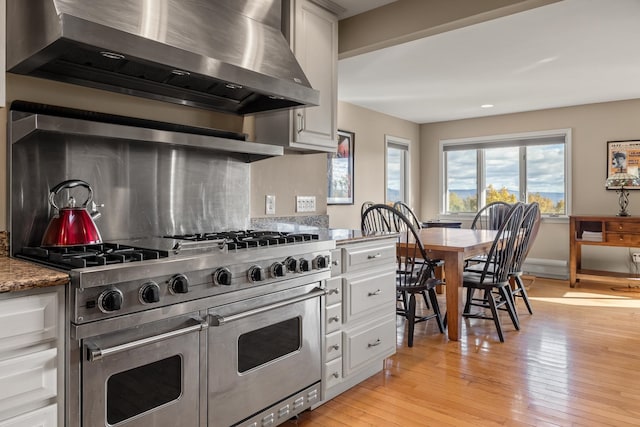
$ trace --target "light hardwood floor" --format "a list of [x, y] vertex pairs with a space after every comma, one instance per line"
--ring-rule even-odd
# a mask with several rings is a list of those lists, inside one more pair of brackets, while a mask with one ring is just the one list
[[397, 353], [385, 362], [383, 371], [313, 411], [302, 414], [297, 421], [289, 421], [286, 426], [614, 426], [640, 426], [640, 289], [613, 291], [609, 285], [584, 282], [572, 290], [566, 282], [538, 278], [529, 288], [534, 314], [530, 316], [522, 303], [517, 304], [522, 328], [516, 332], [506, 314], [502, 317], [506, 343], [500, 343], [492, 321], [475, 319], [463, 321], [462, 341], [450, 343], [439, 333], [433, 320], [417, 326], [414, 348], [407, 348], [404, 321], [398, 320]]

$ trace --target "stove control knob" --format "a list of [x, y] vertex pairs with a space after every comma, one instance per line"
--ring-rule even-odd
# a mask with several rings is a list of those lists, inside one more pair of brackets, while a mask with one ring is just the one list
[[271, 274], [274, 277], [283, 277], [285, 276], [287, 272], [287, 268], [283, 263], [279, 262], [276, 262], [272, 264], [270, 268]]
[[265, 273], [263, 268], [257, 265], [253, 265], [255, 266], [250, 267], [247, 274], [248, 280], [253, 283], [257, 282], [262, 281], [265, 279]]
[[214, 284], [219, 285], [223, 285], [227, 286], [231, 285], [232, 275], [229, 269], [225, 267], [222, 267], [215, 270], [213, 274], [213, 280]]
[[284, 263], [288, 271], [293, 272], [299, 272], [300, 270], [300, 261], [292, 257], [289, 257], [285, 259]]
[[140, 288], [139, 293], [139, 297], [140, 301], [144, 304], [149, 304], [156, 303], [160, 301], [160, 289], [158, 285], [154, 282], [147, 282]]
[[121, 291], [115, 288], [113, 289], [105, 290], [99, 295], [98, 300], [98, 306], [100, 310], [104, 313], [108, 313], [116, 311], [121, 309], [123, 301], [123, 295]]
[[177, 274], [172, 277], [169, 281], [169, 291], [173, 294], [183, 294], [188, 293], [189, 289], [189, 280], [185, 275], [181, 274]]
[[305, 259], [306, 258], [301, 258], [299, 261], [299, 271], [302, 272], [306, 272], [310, 271], [311, 267], [309, 260]]
[[323, 269], [328, 267], [329, 266], [330, 258], [331, 257], [327, 256], [318, 255], [314, 260], [315, 268], [319, 269]]

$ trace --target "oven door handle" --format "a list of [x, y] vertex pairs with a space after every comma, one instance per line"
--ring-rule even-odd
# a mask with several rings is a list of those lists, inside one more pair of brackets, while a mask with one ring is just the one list
[[202, 319], [193, 319], [198, 321], [198, 324], [142, 339], [129, 342], [115, 346], [106, 348], [102, 348], [90, 341], [86, 341], [87, 355], [87, 361], [96, 361], [113, 354], [137, 348], [171, 338], [205, 329], [209, 326], [207, 321]]
[[211, 326], [221, 326], [227, 323], [235, 321], [268, 311], [310, 299], [325, 295], [327, 291], [325, 289], [317, 288], [306, 294], [274, 303], [227, 316], [214, 315], [209, 315]]

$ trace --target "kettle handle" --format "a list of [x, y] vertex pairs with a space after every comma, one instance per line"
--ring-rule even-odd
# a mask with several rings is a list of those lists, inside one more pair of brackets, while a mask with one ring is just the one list
[[74, 188], [80, 186], [87, 188], [89, 194], [87, 198], [84, 203], [83, 201], [82, 207], [86, 207], [88, 203], [92, 200], [93, 195], [93, 191], [91, 187], [87, 182], [81, 180], [75, 179], [64, 181], [51, 188], [49, 196], [49, 204], [57, 210], [61, 209], [56, 205], [55, 201], [55, 197], [61, 190]]

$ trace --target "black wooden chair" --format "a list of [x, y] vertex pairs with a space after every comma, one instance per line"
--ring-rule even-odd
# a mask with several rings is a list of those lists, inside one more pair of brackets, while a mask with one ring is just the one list
[[401, 201], [396, 201], [393, 206], [396, 210], [400, 211], [404, 216], [408, 218], [417, 230], [422, 229], [422, 224], [414, 212], [408, 205]]
[[471, 224], [470, 229], [483, 229], [498, 230], [511, 207], [511, 205], [505, 202], [497, 201], [488, 204], [478, 211]]
[[[514, 306], [509, 279], [512, 272], [515, 259], [515, 250], [522, 223], [525, 206], [520, 202], [511, 207], [509, 211], [503, 219], [502, 224], [487, 255], [487, 261], [481, 264], [482, 268], [477, 271], [465, 271], [463, 275], [463, 287], [467, 289], [467, 296], [462, 316], [469, 318], [476, 318], [493, 320], [497, 330], [500, 341], [504, 343], [504, 336], [498, 310], [507, 311], [516, 330], [519, 330], [519, 320]], [[480, 307], [483, 311], [471, 313], [471, 307]], [[483, 294], [477, 299], [474, 294], [477, 289]], [[490, 315], [486, 314], [487, 309], [490, 310]]]
[[376, 204], [375, 202], [371, 201], [365, 201], [361, 206], [361, 218], [364, 213], [366, 209], [375, 204]]
[[[398, 233], [397, 265], [396, 272], [396, 290], [399, 297], [396, 313], [407, 319], [408, 331], [408, 346], [413, 347], [415, 324], [435, 318], [440, 332], [444, 334], [444, 324], [437, 298], [435, 287], [442, 282], [433, 276], [434, 265], [428, 256], [422, 244], [418, 232], [410, 220], [395, 208], [382, 204], [376, 204], [366, 209], [362, 217], [362, 231], [392, 231]], [[416, 294], [422, 294], [426, 304], [430, 301], [431, 312], [418, 314], [416, 308]]]
[[514, 259], [510, 276], [512, 279], [512, 288], [511, 290], [513, 298], [520, 297], [525, 304], [529, 314], [533, 314], [529, 299], [522, 278], [523, 272], [522, 268], [528, 254], [536, 238], [540, 223], [541, 216], [539, 204], [534, 202], [526, 205], [523, 215], [523, 219], [514, 255]]
[[[523, 271], [522, 267], [526, 258], [537, 235], [540, 223], [541, 215], [539, 205], [536, 201], [525, 206], [522, 223], [518, 233], [516, 244], [514, 251], [514, 258], [510, 274], [511, 282], [511, 291], [513, 299], [521, 297], [530, 315], [533, 313], [524, 283], [522, 279]], [[464, 271], [476, 272], [480, 272], [484, 267], [485, 260], [466, 267]], [[490, 274], [492, 269], [487, 269]]]

